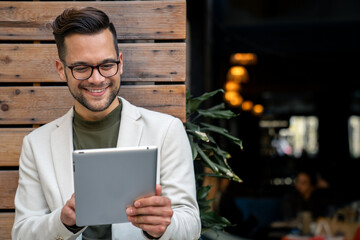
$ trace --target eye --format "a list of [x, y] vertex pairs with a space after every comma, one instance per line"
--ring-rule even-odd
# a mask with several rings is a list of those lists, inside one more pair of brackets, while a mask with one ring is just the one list
[[73, 68], [74, 71], [79, 72], [79, 73], [88, 71], [90, 68], [88, 66], [84, 66], [80, 65], [82, 66], [77, 66]]
[[99, 67], [104, 70], [108, 70], [114, 67], [115, 65], [115, 63], [107, 63], [103, 64]]

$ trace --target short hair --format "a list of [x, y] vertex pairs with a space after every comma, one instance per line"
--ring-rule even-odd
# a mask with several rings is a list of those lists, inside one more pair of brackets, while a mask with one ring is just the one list
[[316, 171], [310, 168], [303, 168], [298, 171], [298, 175], [300, 174], [304, 174], [308, 176], [310, 181], [310, 183], [312, 186], [316, 186], [318, 178], [317, 179], [317, 175]]
[[66, 52], [65, 37], [69, 35], [74, 33], [83, 34], [95, 34], [100, 32], [106, 29], [109, 29], [113, 36], [113, 41], [117, 56], [119, 53], [119, 49], [117, 43], [117, 36], [115, 28], [113, 24], [110, 20], [108, 16], [102, 11], [98, 9], [91, 7], [87, 7], [80, 9], [72, 8], [68, 8], [63, 11], [54, 21], [51, 25], [55, 39], [58, 51], [59, 59], [64, 60]]

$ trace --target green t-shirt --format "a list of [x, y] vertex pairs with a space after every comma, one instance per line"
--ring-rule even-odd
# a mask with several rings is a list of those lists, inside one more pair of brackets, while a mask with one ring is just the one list
[[[120, 100], [120, 104], [109, 114], [105, 117], [97, 121], [87, 121], [83, 119], [74, 110], [73, 129], [73, 138], [74, 150], [81, 149], [106, 148], [111, 148], [117, 146], [117, 142], [120, 124], [122, 105]], [[90, 240], [111, 239], [111, 225], [99, 225], [95, 226], [89, 226], [83, 233], [83, 240]]]

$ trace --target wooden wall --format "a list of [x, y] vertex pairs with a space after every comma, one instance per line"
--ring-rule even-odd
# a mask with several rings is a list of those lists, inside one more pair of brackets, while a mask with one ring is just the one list
[[120, 94], [134, 104], [154, 110], [171, 114], [185, 121], [186, 115], [185, 106], [186, 46], [185, 42], [186, 34], [186, 0], [164, 0], [162, 1], [64, 1], [38, 1], [14, 2], [8, 1], [0, 2], [0, 240], [9, 239], [14, 217], [14, 197], [17, 185], [18, 175], [18, 162], [23, 137], [34, 129], [64, 114], [72, 106], [73, 101], [65, 83], [60, 80], [56, 73], [55, 64], [57, 53], [51, 29], [48, 24], [67, 7], [80, 7], [91, 6], [104, 10], [110, 17], [116, 27], [120, 50], [123, 54], [124, 64]]

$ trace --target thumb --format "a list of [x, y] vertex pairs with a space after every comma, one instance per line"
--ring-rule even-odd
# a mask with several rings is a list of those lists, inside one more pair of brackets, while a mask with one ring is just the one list
[[161, 196], [162, 189], [161, 185], [157, 184], [156, 185], [156, 196]]

